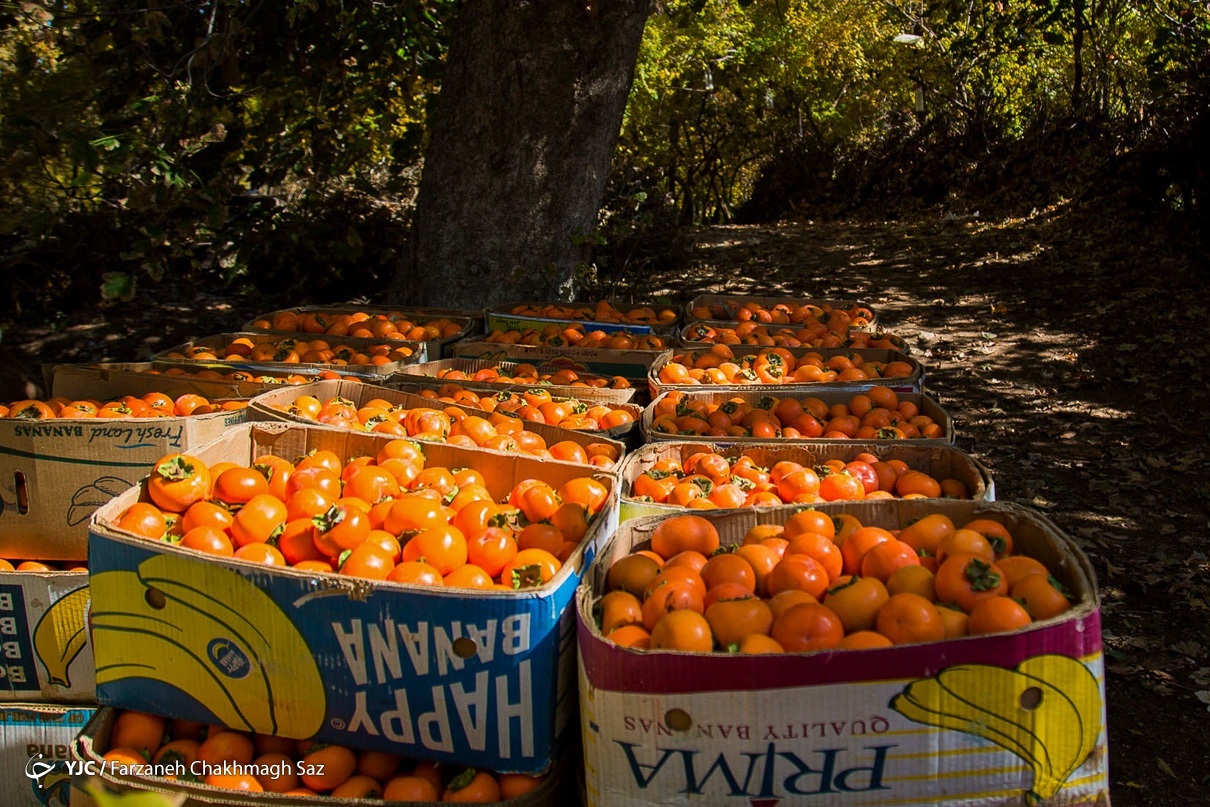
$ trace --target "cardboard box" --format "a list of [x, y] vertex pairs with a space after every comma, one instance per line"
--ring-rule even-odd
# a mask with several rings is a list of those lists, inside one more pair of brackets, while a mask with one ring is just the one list
[[5, 783], [4, 803], [10, 807], [66, 807], [69, 803], [70, 777], [68, 765], [72, 745], [79, 733], [96, 711], [96, 706], [37, 703], [13, 703], [0, 706], [0, 776]]
[[[644, 407], [640, 404], [632, 402], [636, 392], [635, 388], [615, 389], [541, 384], [540, 388], [550, 392], [554, 401], [576, 400], [591, 406], [602, 403], [614, 409], [621, 409], [630, 414], [633, 419], [631, 423], [589, 433], [600, 434], [623, 443], [632, 448], [642, 443], [640, 424]], [[510, 396], [519, 396], [535, 387], [523, 384], [462, 381], [447, 381], [429, 376], [400, 373], [393, 376], [389, 384], [393, 387], [418, 394], [428, 391], [439, 393], [448, 386], [458, 387], [481, 397], [493, 397], [504, 401]], [[452, 359], [447, 361], [456, 363], [495, 366], [496, 362], [462, 359]]]
[[[369, 400], [378, 398], [406, 408], [441, 408], [433, 399], [402, 391], [373, 384], [343, 381], [322, 381], [313, 385], [272, 390], [257, 397], [250, 403], [250, 416], [256, 420], [275, 420], [302, 425], [329, 428], [312, 420], [290, 414], [274, 407], [287, 406], [302, 395], [311, 395], [323, 402], [339, 397], [349, 400], [359, 407]], [[585, 446], [594, 443], [610, 443], [616, 448], [620, 456], [625, 454], [626, 445], [599, 432], [574, 431], [537, 422], [525, 422], [525, 429], [542, 437], [548, 447], [563, 441], [569, 441]]]
[[206, 360], [182, 358], [190, 350], [198, 348], [212, 349], [223, 360], [222, 350], [238, 338], [247, 338], [254, 345], [283, 343], [290, 340], [309, 341], [319, 339], [367, 353], [372, 349], [386, 344], [394, 348], [402, 346], [411, 349], [414, 353], [405, 360], [378, 365], [339, 365], [326, 363], [237, 360], [219, 362], [234, 369], [243, 369], [254, 373], [263, 371], [280, 372], [284, 370], [304, 374], [331, 372], [363, 378], [384, 378], [400, 370], [406, 364], [427, 361], [427, 342], [418, 342], [356, 339], [348, 337], [326, 337], [310, 334], [286, 334], [274, 332], [233, 332], [214, 335], [191, 341], [152, 355], [151, 361], [170, 361], [182, 364], [208, 365], [217, 363], [212, 359]]
[[701, 294], [691, 299], [685, 306], [685, 322], [700, 321], [702, 318], [693, 315], [694, 309], [704, 306], [714, 308], [715, 312], [724, 316], [712, 316], [706, 319], [736, 323], [735, 312], [746, 303], [753, 302], [770, 309], [778, 305], [788, 305], [792, 310], [805, 305], [812, 305], [820, 307], [828, 306], [834, 309], [848, 309], [854, 306], [859, 306], [870, 312], [869, 323], [860, 330], [874, 330], [879, 320], [879, 314], [875, 309], [863, 303], [851, 300], [819, 299], [769, 296]]
[[[396, 386], [420, 384], [429, 389], [438, 389], [442, 384], [451, 383], [476, 392], [495, 393], [507, 390], [522, 392], [537, 387], [548, 390], [552, 396], [618, 404], [632, 402], [637, 391], [635, 387], [613, 388], [606, 386], [583, 386], [551, 384], [546, 382], [530, 384], [512, 382], [478, 381], [467, 379], [446, 379], [438, 375], [450, 371], [458, 371], [472, 376], [480, 370], [495, 369], [504, 374], [514, 371], [522, 362], [485, 359], [452, 358], [406, 366], [391, 378], [390, 383]], [[552, 373], [566, 367], [558, 365], [536, 365], [539, 374]], [[584, 380], [600, 379], [605, 377], [592, 373], [577, 373]]]
[[[608, 333], [624, 332], [641, 335], [652, 334], [670, 336], [675, 334], [679, 318], [669, 323], [646, 324], [623, 322], [607, 322], [590, 318], [562, 318], [534, 316], [512, 313], [519, 306], [543, 307], [549, 303], [525, 301], [488, 309], [484, 312], [487, 331], [496, 331], [541, 329], [548, 325], [554, 324], [563, 327], [577, 323], [583, 325], [587, 331], [598, 330]], [[614, 306], [616, 310], [623, 314], [639, 308], [651, 308], [657, 313], [663, 308], [672, 308], [668, 306], [638, 304]], [[559, 304], [571, 309], [586, 307], [593, 310], [595, 306], [574, 303]]]
[[[630, 650], [602, 640], [590, 612], [609, 564], [648, 538], [659, 518], [627, 522], [594, 563], [577, 593], [581, 712], [588, 804], [627, 807], [641, 805], [816, 804], [830, 807], [899, 804], [958, 806], [1044, 804], [1108, 804], [1105, 693], [1099, 606], [1093, 572], [1086, 557], [1047, 519], [1026, 507], [1001, 503], [911, 500], [827, 506], [829, 512], [855, 514], [863, 523], [892, 527], [931, 512], [944, 511], [957, 521], [987, 515], [1004, 520], [1020, 551], [1041, 560], [1073, 593], [1075, 605], [1068, 613], [1013, 633], [886, 648], [756, 656]], [[726, 538], [735, 539], [756, 523], [782, 523], [796, 508], [706, 512]], [[963, 698], [984, 704], [978, 710]]]
[[588, 372], [606, 376], [620, 376], [629, 380], [634, 384], [645, 382], [652, 364], [667, 351], [599, 349], [518, 345], [480, 341], [463, 340], [454, 345], [454, 356], [460, 358], [474, 358], [495, 361], [511, 361], [571, 368], [583, 372]]
[[21, 572], [0, 572], [0, 702], [47, 701], [70, 703], [93, 703], [95, 699], [93, 652], [86, 622], [90, 597], [88, 574], [82, 571]]
[[[256, 379], [244, 380], [194, 375], [201, 371], [210, 370], [215, 374], [227, 375], [243, 371], [218, 363], [185, 365], [169, 362], [135, 362], [130, 363], [74, 364], [45, 365], [43, 369], [50, 395], [72, 398], [113, 398], [128, 394], [140, 395], [155, 391], [171, 394], [197, 393], [213, 400], [246, 399], [266, 391], [293, 384], [288, 373], [258, 373]], [[188, 374], [175, 374], [172, 370], [183, 370]], [[311, 383], [316, 377], [309, 377], [302, 383]]]
[[[105, 707], [98, 710], [79, 733], [70, 747], [74, 770], [71, 779], [71, 807], [95, 807], [96, 802], [90, 792], [94, 787], [109, 792], [152, 792], [164, 794], [175, 799], [170, 803], [187, 807], [221, 804], [230, 807], [256, 807], [263, 804], [278, 807], [331, 806], [382, 805], [382, 799], [358, 799], [318, 796], [294, 797], [271, 793], [250, 794], [242, 797], [239, 793], [190, 782], [175, 781], [156, 776], [145, 776], [120, 768], [102, 765], [104, 753], [110, 748], [110, 733], [118, 711]], [[581, 765], [577, 737], [560, 757], [549, 775], [534, 791], [506, 802], [511, 807], [556, 807], [576, 804], [576, 792]]]
[[640, 447], [627, 456], [620, 469], [621, 481], [619, 523], [646, 516], [675, 514], [686, 512], [685, 508], [651, 502], [638, 501], [629, 497], [634, 480], [661, 459], [672, 457], [683, 464], [684, 459], [704, 449], [717, 452], [729, 458], [745, 455], [753, 457], [759, 467], [771, 468], [779, 461], [787, 460], [796, 462], [809, 468], [832, 459], [851, 460], [864, 451], [884, 460], [897, 459], [906, 462], [910, 468], [927, 472], [937, 479], [956, 478], [966, 485], [973, 500], [995, 500], [994, 483], [989, 470], [981, 463], [958, 449], [948, 446], [926, 446], [895, 444], [876, 445], [862, 442], [796, 443], [731, 444], [726, 442], [688, 441], [683, 442], [656, 442]]
[[[741, 389], [727, 392], [697, 391], [687, 393], [694, 398], [704, 400], [710, 403], [720, 403], [736, 398], [755, 403], [763, 399], [787, 397], [803, 398], [816, 397], [828, 404], [846, 403], [861, 390], [841, 391], [818, 388], [795, 388], [787, 386], [776, 388], [777, 392], [756, 392]], [[917, 404], [920, 414], [928, 416], [942, 427], [943, 436], [938, 438], [917, 438], [862, 441], [876, 445], [951, 445], [956, 441], [952, 419], [934, 398], [923, 393], [899, 393], [899, 398]], [[646, 442], [685, 440], [687, 435], [667, 434], [652, 429], [655, 409], [661, 398], [670, 393], [664, 393], [655, 399], [645, 408], [641, 426]], [[818, 445], [834, 444], [847, 445], [853, 441], [837, 439], [817, 439], [797, 441], [778, 439], [771, 442], [807, 442]], [[745, 444], [768, 442], [754, 438], [727, 438], [726, 443]]]
[[[687, 354], [696, 356], [708, 349], [697, 348], [690, 350], [674, 349], [666, 356], [662, 356], [653, 363], [648, 375], [648, 382], [652, 399], [664, 392], [676, 390], [685, 392], [716, 391], [756, 392], [783, 397], [792, 389], [794, 395], [813, 394], [818, 390], [847, 391], [851, 394], [873, 386], [888, 386], [899, 392], [920, 393], [924, 387], [925, 368], [920, 362], [901, 352], [887, 349], [827, 348], [786, 348], [797, 360], [814, 352], [826, 361], [834, 356], [859, 356], [865, 361], [885, 363], [896, 361], [907, 363], [913, 368], [909, 376], [894, 378], [875, 378], [850, 382], [825, 382], [813, 383], [706, 385], [671, 384], [660, 381], [659, 374], [665, 365]], [[754, 357], [766, 348], [757, 347], [733, 346], [732, 350], [737, 363], [746, 357]]]
[[[501, 498], [520, 480], [533, 477], [557, 486], [570, 479], [593, 475], [609, 487], [611, 499], [557, 576], [544, 587], [517, 592], [470, 591], [378, 582], [215, 558], [118, 532], [112, 523], [141, 493], [134, 487], [97, 512], [90, 526], [90, 560], [98, 703], [284, 736], [322, 740], [509, 772], [537, 773], [549, 768], [576, 717], [572, 598], [584, 567], [617, 524], [616, 475], [593, 474], [589, 467], [434, 444], [422, 445], [429, 464], [473, 468], [483, 473], [493, 497]], [[341, 458], [375, 453], [390, 438], [265, 422], [237, 428], [195, 453], [206, 464], [227, 460], [247, 464], [268, 452], [291, 459], [316, 449], [331, 449]]]
[[[317, 313], [335, 316], [353, 314], [383, 315], [395, 323], [406, 320], [418, 325], [436, 319], [449, 319], [463, 326], [455, 335], [426, 341], [428, 357], [442, 357], [455, 341], [483, 332], [483, 312], [464, 309], [448, 309], [417, 307], [393, 307], [377, 306], [337, 305], [332, 306], [302, 306], [272, 311], [253, 318], [243, 325], [243, 330], [257, 332], [276, 332], [271, 328], [259, 328], [254, 323], [264, 320], [271, 322], [280, 314], [289, 313], [298, 314]], [[314, 333], [318, 337], [322, 337], [324, 333]]]
[[[247, 419], [247, 411], [241, 409], [184, 417], [158, 418], [17, 420], [0, 418], [0, 557], [49, 560], [84, 560], [87, 556], [87, 521], [95, 509], [142, 478], [156, 461], [168, 454], [185, 451], [215, 438]], [[166, 389], [174, 389], [176, 382], [159, 382]]]

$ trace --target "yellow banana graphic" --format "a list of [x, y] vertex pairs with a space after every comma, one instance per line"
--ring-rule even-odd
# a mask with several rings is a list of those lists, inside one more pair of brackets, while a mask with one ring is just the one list
[[955, 707], [947, 702], [948, 694], [935, 679], [923, 679], [914, 683], [893, 699], [891, 705], [911, 720], [978, 736], [1004, 748], [1017, 755], [1029, 765], [1034, 772], [1036, 781], [1049, 777], [1050, 763], [1044, 749], [1037, 740], [1015, 726], [1006, 727], [989, 723], [980, 716], [954, 714], [942, 710]]
[[1077, 660], [1057, 655], [1031, 657], [1013, 670], [987, 665], [957, 665], [944, 669], [934, 677], [913, 682], [891, 700], [891, 707], [913, 721], [979, 736], [1016, 754], [1030, 766], [1035, 776], [1031, 792], [1042, 800], [1054, 795], [1095, 748], [1101, 729], [1102, 704], [1099, 684], [1093, 674]]
[[98, 685], [134, 678], [151, 678], [175, 686], [205, 705], [226, 726], [255, 732], [309, 738], [321, 728], [326, 709], [326, 694], [314, 655], [294, 625], [269, 596], [239, 574], [209, 561], [165, 554], [152, 557], [140, 564], [137, 572], [112, 571], [93, 574], [92, 622]]
[[1019, 672], [1050, 683], [1069, 699], [1081, 717], [1082, 733], [1078, 754], [1078, 767], [1096, 747], [1102, 731], [1102, 714], [1104, 705], [1099, 684], [1094, 674], [1082, 663], [1071, 657], [1055, 654], [1048, 654], [1028, 658], [1016, 667]]
[[54, 602], [41, 617], [33, 633], [33, 645], [36, 656], [46, 669], [50, 685], [71, 687], [69, 672], [70, 665], [86, 646], [88, 638], [86, 614], [90, 598], [89, 586], [85, 585], [66, 594]]

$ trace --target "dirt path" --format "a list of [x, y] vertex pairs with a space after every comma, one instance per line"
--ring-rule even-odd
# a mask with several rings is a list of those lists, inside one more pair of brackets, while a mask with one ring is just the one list
[[[1192, 267], [1141, 222], [1112, 225], [1058, 208], [1025, 220], [985, 221], [976, 218], [906, 223], [809, 223], [762, 227], [713, 227], [696, 232], [687, 265], [643, 277], [642, 285], [682, 301], [698, 293], [749, 293], [861, 299], [878, 309], [887, 328], [905, 337], [928, 367], [927, 386], [956, 420], [959, 447], [982, 459], [995, 475], [998, 498], [1036, 506], [1076, 539], [1090, 556], [1100, 580], [1106, 658], [1112, 795], [1114, 807], [1210, 803], [1210, 643], [1204, 627], [1210, 614], [1210, 496], [1207, 492], [1207, 350], [1204, 340], [1210, 293]], [[134, 360], [187, 339], [234, 328], [256, 313], [301, 302], [160, 287], [131, 304], [47, 323], [9, 324], [4, 340], [23, 362]]]
[[1111, 792], [1114, 807], [1210, 803], [1210, 644], [1204, 627], [1210, 611], [1208, 544], [1210, 501], [1203, 475], [1207, 460], [1207, 349], [1196, 334], [1204, 332], [1210, 297], [1190, 266], [1143, 227], [1106, 232], [1058, 209], [1025, 221], [982, 222], [975, 219], [904, 224], [794, 224], [771, 227], [717, 227], [697, 232], [689, 269], [661, 279], [664, 293], [681, 298], [698, 293], [792, 294], [866, 301], [880, 313], [884, 327], [906, 337], [927, 368], [926, 385], [954, 417], [960, 447], [983, 461], [994, 473], [998, 499], [1034, 505], [1075, 538], [1094, 563], [1101, 591], [1107, 678]]

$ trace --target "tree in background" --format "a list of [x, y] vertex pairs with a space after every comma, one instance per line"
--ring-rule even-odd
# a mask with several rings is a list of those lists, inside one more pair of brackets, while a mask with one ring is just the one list
[[454, 22], [441, 89], [431, 125], [412, 232], [410, 263], [395, 277], [392, 299], [420, 304], [475, 308], [511, 300], [569, 299], [577, 290], [577, 270], [588, 265], [588, 240], [596, 225], [650, 0], [588, 0], [553, 2], [522, 0], [465, 0]]

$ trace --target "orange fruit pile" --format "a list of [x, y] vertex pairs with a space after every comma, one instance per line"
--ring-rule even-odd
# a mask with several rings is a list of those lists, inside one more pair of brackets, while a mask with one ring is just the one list
[[797, 324], [817, 322], [836, 328], [845, 327], [868, 327], [875, 317], [870, 309], [855, 303], [842, 307], [834, 302], [824, 301], [779, 302], [770, 305], [756, 300], [732, 301], [699, 304], [689, 310], [689, 320], [713, 320], [743, 322], [749, 321], [766, 324]]
[[774, 653], [883, 647], [1008, 632], [1061, 615], [1072, 606], [1067, 595], [1040, 561], [1013, 552], [1013, 537], [1003, 523], [982, 517], [958, 527], [943, 514], [931, 514], [897, 531], [863, 525], [851, 515], [832, 516], [810, 509], [791, 516], [784, 525], [753, 526], [738, 545], [722, 547], [716, 526], [704, 516], [688, 514], [662, 520], [651, 534], [650, 546], [617, 559], [608, 569], [605, 588], [594, 607], [603, 637], [617, 644], [634, 648], [700, 652]]
[[720, 403], [710, 403], [678, 390], [666, 392], [653, 403], [652, 431], [661, 434], [724, 437], [885, 440], [896, 439], [945, 438], [944, 428], [931, 417], [921, 413], [919, 406], [888, 387], [873, 387], [866, 391], [853, 395], [844, 403], [829, 404], [818, 397], [810, 396], [801, 398], [764, 396], [754, 402], [739, 396]]
[[382, 338], [415, 341], [429, 341], [454, 337], [464, 329], [465, 323], [445, 317], [430, 318], [407, 314], [399, 311], [379, 312], [358, 311], [346, 313], [336, 313], [318, 310], [278, 311], [270, 318], [262, 318], [250, 323], [254, 329], [371, 339]]
[[610, 494], [605, 484], [590, 477], [575, 478], [556, 488], [535, 478], [518, 481], [501, 502], [493, 499], [480, 472], [429, 465], [418, 443], [398, 438], [385, 443], [377, 454], [342, 461], [334, 452], [320, 449], [293, 462], [273, 455], [262, 455], [251, 468], [224, 461], [209, 467], [193, 455], [175, 454], [160, 458], [143, 484], [142, 499], [122, 512], [114, 525], [120, 530], [152, 540], [170, 542], [193, 551], [266, 564], [394, 582], [473, 589], [513, 590], [541, 586], [552, 578], [579, 543]]
[[669, 307], [646, 306], [645, 305], [616, 307], [608, 301], [601, 300], [593, 304], [518, 304], [508, 308], [508, 313], [514, 316], [537, 317], [549, 319], [577, 320], [586, 322], [625, 323], [640, 325], [671, 325], [680, 317], [677, 311]]
[[[584, 445], [565, 440], [548, 447], [545, 438], [525, 426], [532, 421], [502, 412], [476, 412], [451, 403], [442, 407], [406, 407], [378, 398], [365, 401], [360, 407], [347, 399], [336, 396], [323, 401], [312, 395], [300, 395], [290, 403], [271, 405], [278, 411], [333, 427], [457, 445], [523, 453], [532, 456], [591, 464], [608, 469], [616, 463], [619, 453], [615, 447], [605, 443]], [[597, 460], [590, 463], [589, 447]]]
[[70, 419], [83, 418], [87, 419], [176, 417], [242, 409], [247, 406], [247, 399], [237, 399], [213, 402], [201, 395], [188, 393], [173, 397], [156, 391], [139, 396], [128, 395], [115, 400], [104, 402], [92, 399], [75, 400], [60, 396], [43, 401], [27, 399], [0, 406], [0, 418], [29, 420]]
[[812, 468], [790, 460], [779, 461], [770, 468], [760, 467], [749, 454], [741, 454], [731, 460], [716, 452], [704, 448], [681, 461], [671, 457], [658, 460], [633, 479], [627, 495], [631, 499], [698, 509], [763, 506], [793, 503], [812, 504], [826, 502], [902, 498], [933, 498], [941, 496], [964, 499], [970, 498], [970, 491], [961, 480], [949, 478], [937, 479], [926, 472], [912, 469], [902, 460], [881, 461], [872, 454], [861, 453], [848, 463], [835, 458]]
[[627, 389], [631, 386], [629, 380], [620, 376], [606, 377], [577, 371], [570, 368], [552, 368], [540, 369], [531, 363], [518, 363], [509, 365], [495, 365], [472, 371], [467, 371], [451, 368], [442, 369], [432, 374], [432, 377], [448, 381], [470, 381], [486, 383], [529, 384], [535, 385], [578, 386], [596, 388]]
[[171, 719], [134, 710], [119, 710], [113, 721], [109, 749], [102, 757], [111, 767], [156, 779], [192, 781], [227, 790], [297, 796], [360, 799], [394, 802], [434, 802], [491, 803], [518, 797], [537, 789], [545, 775], [506, 774], [412, 759], [384, 751], [360, 750], [308, 739], [300, 740], [243, 731], [194, 721]]
[[589, 329], [584, 323], [571, 321], [565, 324], [549, 324], [524, 330], [510, 329], [491, 329], [483, 340], [493, 343], [559, 347], [592, 348], [602, 348], [626, 350], [664, 350], [671, 346], [670, 338], [652, 334], [641, 334], [624, 331], [606, 331], [598, 329]]
[[471, 390], [464, 390], [456, 384], [444, 384], [436, 390], [421, 390], [419, 395], [457, 406], [469, 406], [491, 412], [517, 417], [524, 421], [542, 423], [580, 431], [608, 430], [633, 424], [636, 419], [634, 414], [625, 407], [609, 403], [585, 401], [576, 398], [554, 397], [547, 388], [536, 387], [520, 392], [505, 390], [495, 394], [482, 396]]
[[163, 356], [168, 360], [196, 360], [293, 364], [304, 363], [367, 367], [407, 361], [415, 352], [412, 346], [401, 344], [388, 334], [386, 343], [367, 345], [355, 345], [319, 339], [310, 340], [293, 338], [271, 339], [257, 339], [246, 336], [234, 336], [218, 346], [189, 345], [180, 351], [172, 351]]
[[858, 382], [874, 379], [907, 378], [914, 373], [913, 365], [904, 361], [883, 362], [868, 360], [860, 353], [838, 354], [826, 358], [814, 351], [798, 357], [783, 347], [771, 347], [738, 356], [727, 345], [717, 345], [709, 350], [675, 354], [656, 372], [659, 383], [666, 385], [729, 385]]

